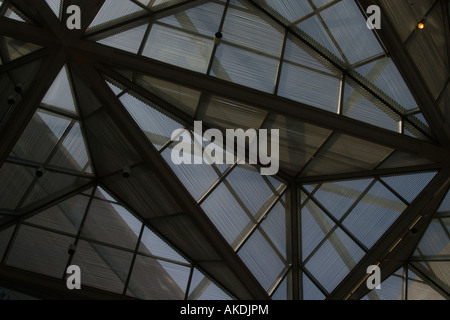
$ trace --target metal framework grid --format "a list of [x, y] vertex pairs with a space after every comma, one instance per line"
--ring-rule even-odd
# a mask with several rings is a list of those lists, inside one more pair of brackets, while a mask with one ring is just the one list
[[[418, 36], [415, 29], [404, 41], [393, 23], [395, 11], [384, 1], [354, 1], [361, 9], [377, 3], [383, 10], [383, 28], [375, 33], [384, 50], [369, 58], [355, 62], [349, 60], [321, 14], [342, 1], [336, 0], [319, 7], [309, 0], [312, 10], [299, 19], [288, 20], [262, 1], [243, 1], [244, 5], [231, 1], [174, 1], [156, 10], [152, 7], [154, 2], [131, 1], [144, 10], [89, 28], [101, 9], [108, 1], [62, 1], [58, 18], [45, 0], [7, 0], [2, 3], [2, 16], [9, 7], [15, 9], [24, 22], [0, 16], [1, 35], [39, 46], [37, 50], [0, 65], [0, 73], [9, 75], [15, 70], [39, 61], [34, 77], [20, 95], [18, 104], [3, 115], [0, 130], [0, 162], [5, 165], [25, 167], [34, 170], [44, 166], [48, 172], [72, 177], [76, 182], [34, 202], [26, 202], [39, 178], [34, 178], [13, 209], [1, 209], [0, 230], [12, 230], [2, 258], [0, 285], [45, 298], [80, 298], [64, 289], [65, 274], [59, 279], [27, 272], [7, 265], [14, 243], [24, 228], [47, 229], [29, 221], [32, 217], [82, 193], [89, 201], [76, 233], [59, 231], [60, 235], [73, 239], [75, 244], [84, 241], [125, 252], [131, 257], [123, 290], [115, 294], [88, 286], [83, 297], [114, 299], [131, 298], [127, 292], [136, 262], [143, 257], [164, 259], [139, 250], [145, 228], [150, 228], [178, 251], [186, 262], [174, 262], [186, 268], [189, 275], [183, 299], [194, 299], [211, 283], [206, 277], [191, 291], [195, 271], [201, 271], [232, 297], [240, 299], [268, 299], [285, 286], [288, 299], [306, 298], [303, 290], [308, 280], [328, 299], [359, 299], [368, 293], [364, 284], [367, 265], [381, 265], [384, 279], [406, 264], [450, 187], [450, 128], [444, 116], [449, 87], [447, 62], [447, 78], [438, 94], [424, 78], [420, 68], [408, 49]], [[270, 197], [254, 211], [239, 193], [232, 176], [245, 169], [236, 163], [224, 169], [212, 165], [214, 182], [196, 195], [164, 158], [164, 154], [174, 145], [162, 134], [147, 132], [132, 113], [130, 105], [144, 103], [190, 130], [194, 120], [210, 120], [211, 102], [220, 100], [261, 113], [257, 120], [258, 128], [275, 127], [277, 116], [289, 118], [297, 125], [323, 130], [314, 149], [299, 166], [283, 165], [276, 181], [259, 177]], [[220, 75], [219, 71], [225, 67], [217, 59], [221, 46], [213, 45], [202, 71], [183, 68], [143, 56], [152, 28], [170, 28], [174, 32], [183, 29], [198, 41], [212, 41], [212, 36], [194, 32], [190, 26], [172, 27], [163, 19], [211, 3], [224, 9], [216, 27], [225, 33], [230, 10], [237, 15], [246, 6], [259, 13], [282, 35], [280, 53], [277, 57], [273, 89], [246, 86]], [[320, 72], [338, 82], [336, 110], [326, 110], [291, 97], [282, 96], [283, 69], [290, 63], [287, 53], [290, 43], [296, 43], [330, 70]], [[82, 233], [97, 187], [102, 187], [117, 200], [107, 200], [134, 214], [141, 222], [135, 247], [127, 249]], [[405, 205], [398, 219], [388, 226], [380, 239], [369, 246], [351, 231], [345, 220], [377, 184]], [[364, 254], [334, 288], [318, 280], [307, 264], [329, 242], [336, 247], [335, 236], [338, 229], [353, 241]], [[67, 119], [68, 123], [44, 161], [23, 158], [12, 152], [38, 111], [51, 113]], [[370, 76], [363, 77], [354, 70], [389, 58], [393, 60], [420, 108], [407, 110], [371, 83]], [[359, 141], [379, 149], [379, 159], [353, 170], [321, 173], [320, 161], [339, 142], [350, 145]], [[205, 209], [220, 190], [227, 190], [243, 210], [247, 223], [231, 240]], [[356, 197], [352, 205], [340, 219], [318, 200], [319, 192], [334, 181], [366, 179], [373, 179]], [[399, 124], [397, 132], [351, 117], [351, 108], [344, 101], [350, 86], [359, 90]], [[244, 258], [257, 236], [263, 238], [282, 266], [274, 281], [264, 282]], [[323, 227], [328, 232], [304, 260], [303, 255], [302, 221], [304, 209], [312, 203], [333, 225]], [[90, 159], [78, 170], [51, 164], [75, 126], [79, 126]], [[181, 89], [199, 93], [192, 111], [162, 97], [146, 86], [145, 77], [177, 85], [181, 96]], [[425, 172], [436, 173], [413, 200], [407, 199], [383, 177]], [[71, 85], [76, 111], [52, 107], [43, 100], [63, 68]], [[104, 45], [101, 40], [143, 26], [143, 36], [134, 53]], [[341, 56], [342, 60], [296, 26], [316, 16]], [[279, 247], [266, 223], [279, 206], [286, 212], [286, 253]], [[71, 3], [82, 7], [82, 28], [78, 32], [65, 29], [66, 9]], [[443, 18], [448, 58], [448, 1], [433, 1], [426, 15], [439, 11]], [[383, 165], [399, 153], [410, 154], [412, 165]], [[271, 55], [225, 39], [225, 45], [272, 59]], [[143, 178], [121, 181], [121, 169], [126, 163]], [[447, 299], [450, 294], [445, 284], [432, 281], [434, 287]], [[300, 141], [287, 138], [287, 149]], [[429, 127], [415, 117], [421, 112]], [[169, 205], [158, 205], [156, 198], [165, 199]], [[148, 192], [130, 194], [140, 188], [149, 188]], [[69, 256], [64, 265], [71, 265], [73, 257]], [[417, 272], [422, 273], [414, 262], [410, 262]], [[109, 144], [112, 150], [99, 148]], [[340, 252], [341, 259], [350, 253]]]

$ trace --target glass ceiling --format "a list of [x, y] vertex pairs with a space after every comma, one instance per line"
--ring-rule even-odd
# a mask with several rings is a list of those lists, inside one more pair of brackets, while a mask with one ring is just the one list
[[[83, 285], [138, 299], [239, 299], [240, 293], [219, 277], [217, 269], [205, 256], [215, 257], [216, 242], [227, 246], [235, 259], [241, 260], [261, 289], [271, 299], [325, 300], [375, 247], [437, 177], [441, 168], [434, 161], [350, 134], [232, 98], [204, 88], [192, 87], [109, 62], [97, 61], [99, 68], [81, 66], [83, 58], [69, 56], [41, 97], [29, 121], [0, 166], [0, 264], [63, 280], [67, 266], [77, 264], [83, 272]], [[114, 49], [145, 61], [156, 61], [197, 74], [267, 94], [323, 112], [386, 130], [395, 135], [437, 145], [437, 138], [399, 70], [375, 33], [369, 30], [355, 0], [311, 0], [307, 1], [235, 0], [189, 1], [153, 0], [106, 0], [85, 30], [81, 41]], [[208, 165], [205, 157], [200, 165], [173, 164], [170, 153], [180, 143], [192, 146], [194, 157], [210, 145], [194, 131], [193, 122], [200, 119], [208, 129], [278, 129], [280, 133], [280, 175], [260, 176], [258, 166], [237, 163]], [[408, 263], [383, 283], [384, 291], [368, 294], [364, 299], [392, 299], [449, 298], [448, 255], [444, 252], [450, 238], [446, 204], [448, 195]], [[1, 129], [14, 115], [14, 104], [27, 102], [44, 61], [46, 47], [0, 33], [0, 91], [2, 98], [14, 94], [15, 103], [0, 101]], [[177, 192], [160, 180], [148, 160], [149, 151], [170, 171], [191, 204], [177, 200]], [[14, 1], [0, 1], [0, 16], [29, 26], [36, 24], [32, 16], [14, 6]], [[193, 205], [217, 236], [213, 244], [205, 243], [208, 235], [191, 215]], [[63, 1], [46, 0], [50, 10], [62, 23]], [[180, 142], [171, 140], [172, 131], [183, 128], [189, 138]], [[132, 144], [130, 131], [145, 136], [145, 145]], [[125, 180], [120, 173], [125, 166], [131, 167], [131, 177]], [[100, 77], [90, 79], [83, 68], [92, 68]], [[71, 243], [78, 248], [73, 256], [66, 253]], [[214, 41], [217, 31], [224, 35], [219, 44]], [[297, 281], [298, 293], [292, 293], [292, 279]], [[110, 110], [121, 109], [122, 121]], [[407, 167], [415, 168], [411, 172], [394, 170]], [[298, 260], [292, 252], [298, 246]], [[228, 151], [216, 148], [224, 156]]]

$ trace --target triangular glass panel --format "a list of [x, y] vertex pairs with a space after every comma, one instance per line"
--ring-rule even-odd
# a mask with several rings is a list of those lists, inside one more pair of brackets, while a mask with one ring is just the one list
[[426, 173], [421, 173], [388, 177], [383, 177], [382, 180], [384, 181], [398, 193], [406, 200], [411, 204], [419, 194], [428, 184], [432, 180], [436, 174], [436, 172], [424, 172]]
[[145, 227], [144, 232], [142, 236], [141, 241], [139, 248], [139, 252], [146, 255], [150, 255], [158, 258], [163, 260], [170, 261], [187, 264], [188, 262], [170, 246], [158, 236], [147, 227]]
[[50, 8], [54, 13], [59, 20], [60, 18], [61, 4], [61, 0], [46, 0], [46, 1]]
[[19, 15], [19, 11], [14, 8], [14, 7], [10, 5], [8, 9], [5, 12], [3, 16], [7, 18], [9, 18], [18, 21], [23, 22], [27, 22]]
[[66, 67], [63, 67], [56, 78], [49, 90], [42, 101], [42, 103], [47, 105], [68, 111], [76, 114], [76, 110], [75, 103], [73, 97], [74, 97], [71, 86]]
[[148, 25], [143, 25], [138, 27], [115, 34], [112, 36], [97, 41], [98, 43], [126, 51], [137, 54], [140, 47], [145, 34], [148, 27]]
[[104, 243], [111, 244], [120, 247], [131, 249], [135, 249], [139, 235], [142, 223], [137, 219], [122, 206], [104, 201], [93, 199], [90, 205], [82, 230], [81, 235], [85, 238], [100, 241]]
[[41, 46], [5, 36], [0, 36], [0, 42], [2, 45], [0, 52], [1, 63], [0, 64], [4, 64], [8, 62], [12, 61], [29, 54], [38, 50], [42, 48]]
[[220, 288], [212, 282], [199, 271], [195, 268], [192, 276], [189, 293], [188, 300], [231, 300], [230, 296]]
[[170, 140], [174, 131], [178, 129], [182, 129], [183, 127], [180, 123], [157, 110], [155, 108], [132, 95], [127, 93], [120, 97], [120, 100], [125, 107], [156, 148], [158, 148], [162, 146]]
[[[80, 226], [88, 205], [89, 197], [82, 195], [76, 195], [36, 214], [25, 220], [29, 223], [58, 231], [65, 232], [73, 235], [77, 235]], [[86, 192], [92, 192], [90, 189]]]
[[133, 14], [144, 10], [143, 8], [130, 1], [126, 0], [106, 0], [102, 7], [99, 11], [89, 27], [88, 30], [95, 27], [108, 23], [113, 23], [114, 21]]
[[90, 161], [89, 153], [85, 142], [83, 133], [80, 125], [77, 121], [71, 129], [62, 142], [58, 147], [49, 164], [58, 167], [66, 168], [80, 172], [85, 172], [88, 165], [89, 165]]

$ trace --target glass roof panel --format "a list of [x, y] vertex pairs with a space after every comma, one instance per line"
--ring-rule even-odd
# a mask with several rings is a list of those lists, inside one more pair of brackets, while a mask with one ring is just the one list
[[328, 130], [305, 123], [299, 121], [292, 118], [277, 114], [271, 112], [268, 116], [263, 126], [264, 129], [272, 129], [279, 130], [279, 142], [280, 168], [290, 174], [296, 175], [315, 153], [320, 146], [324, 143], [327, 138], [332, 132]]
[[352, 172], [360, 170], [369, 170], [374, 168], [382, 162], [393, 150], [383, 146], [366, 141], [357, 138], [335, 133], [331, 139], [326, 144], [315, 157], [315, 158], [306, 168], [302, 175], [323, 175], [329, 173], [333, 173]]
[[[161, 154], [166, 161], [183, 184], [195, 199], [199, 200], [204, 194], [219, 178], [219, 173], [215, 164], [212, 165], [208, 164], [210, 160], [204, 157], [205, 153], [203, 148], [200, 149], [201, 138], [196, 137], [194, 143], [194, 137], [189, 130], [183, 130], [184, 134], [181, 135], [179, 142], [175, 142], [165, 149]], [[175, 164], [172, 160], [172, 154], [174, 153], [178, 154], [180, 151], [182, 147], [183, 156], [187, 156], [189, 160], [188, 163]], [[227, 167], [229, 165], [218, 165]], [[195, 164], [200, 161], [202, 163]]]
[[194, 268], [194, 271], [192, 277], [190, 286], [190, 290], [188, 300], [231, 300], [231, 297], [202, 274], [198, 269]]
[[62, 0], [46, 0], [47, 3], [58, 19], [60, 19], [61, 1]]
[[364, 251], [354, 242], [339, 228], [331, 234], [329, 238], [319, 249], [305, 265], [309, 271], [322, 285], [330, 294], [335, 288], [356, 265], [364, 255]]
[[154, 146], [158, 148], [162, 146], [170, 140], [173, 132], [177, 129], [184, 127], [181, 124], [173, 120], [146, 103], [130, 94], [126, 93], [120, 97], [120, 100], [137, 123], [145, 133]]
[[88, 29], [113, 21], [143, 10], [144, 9], [128, 0], [106, 0], [104, 4], [92, 22]]
[[397, 192], [407, 201], [411, 204], [419, 194], [428, 184], [435, 176], [437, 172], [426, 172], [424, 173], [397, 176], [391, 177], [383, 177], [382, 180], [384, 181]]
[[409, 277], [407, 286], [408, 300], [445, 300], [445, 298], [438, 292], [427, 281], [418, 276], [410, 269], [409, 272], [410, 277]]
[[1, 49], [0, 52], [0, 65], [17, 59], [21, 57], [36, 51], [42, 48], [41, 46], [5, 36], [0, 36]]
[[286, 228], [287, 220], [289, 216], [288, 209], [284, 206], [280, 200], [272, 209], [264, 220], [260, 225], [262, 229], [267, 235], [280, 253], [282, 254], [285, 259], [287, 259], [287, 237], [288, 237]]
[[289, 33], [286, 40], [286, 44], [283, 59], [293, 64], [297, 64], [306, 67], [312, 68], [318, 71], [324, 72], [330, 74], [337, 74], [337, 71], [332, 71], [326, 67], [313, 55], [307, 52], [311, 50], [293, 35]]
[[369, 248], [371, 248], [408, 206], [402, 202], [384, 186], [381, 183], [377, 182], [369, 191], [344, 220], [343, 225]]
[[[344, 92], [343, 115], [386, 129], [397, 132], [399, 131], [398, 122], [401, 118], [397, 115], [394, 119], [386, 113], [389, 111], [388, 107], [384, 105], [373, 97], [366, 93], [366, 91], [352, 82], [348, 83], [346, 81]], [[391, 110], [388, 114], [393, 114]]]
[[73, 235], [77, 234], [83, 218], [85, 214], [89, 199], [87, 196], [78, 195], [61, 202], [37, 214], [26, 220], [29, 223], [59, 231], [69, 233]]
[[11, 155], [23, 159], [31, 160], [42, 164], [47, 161], [47, 160], [69, 126], [70, 120], [45, 111], [37, 111], [14, 147]]
[[124, 208], [118, 205], [95, 199], [91, 202], [81, 233], [84, 238], [101, 241], [105, 243], [114, 245], [130, 249], [134, 249], [136, 246], [140, 230], [142, 223], [138, 221], [135, 217]]
[[367, 23], [354, 0], [342, 0], [331, 7], [320, 12], [320, 15], [348, 61], [352, 64], [366, 59], [375, 56], [383, 51], [372, 31], [367, 27]]
[[260, 232], [257, 229], [238, 252], [240, 257], [247, 266], [266, 290], [269, 290], [281, 273], [285, 267], [285, 265], [275, 253], [272, 248]]
[[144, 256], [137, 255], [133, 268], [127, 290], [127, 295], [133, 296], [140, 299], [151, 300], [183, 300], [185, 295], [190, 272], [190, 268], [180, 265], [174, 264]]
[[[72, 264], [79, 266], [82, 271], [82, 284], [117, 293], [122, 294], [130, 267], [133, 255], [131, 253], [82, 240], [80, 240], [78, 244], [77, 249], [73, 257]], [[65, 253], [67, 254], [67, 249]]]
[[193, 117], [200, 99], [201, 92], [196, 90], [181, 86], [177, 84], [158, 79], [145, 75], [139, 74], [135, 74], [135, 82], [152, 93], [168, 102], [192, 117]]
[[317, 15], [315, 15], [301, 22], [297, 25], [300, 30], [304, 32], [309, 36], [320, 44], [337, 57], [342, 60], [343, 59], [341, 55], [333, 42], [333, 41], [329, 34], [324, 27]]
[[156, 257], [182, 263], [187, 263], [187, 261], [181, 256], [164, 241], [147, 227], [145, 227], [144, 230], [139, 248], [139, 252], [145, 254], [149, 254]]
[[404, 279], [401, 275], [403, 268], [396, 272], [396, 273], [400, 272], [400, 276], [396, 274], [394, 274], [389, 277], [381, 283], [381, 289], [373, 290], [369, 292], [366, 296], [361, 299], [364, 300], [405, 300], [403, 286]]
[[237, 194], [242, 202], [245, 206], [257, 220], [266, 212], [269, 207], [275, 200], [275, 196], [267, 183], [255, 168], [249, 165], [237, 165], [227, 177], [226, 180]]
[[284, 278], [284, 279], [278, 287], [271, 297], [272, 300], [278, 300], [282, 301], [284, 300], [288, 300], [288, 294], [287, 277]]
[[250, 219], [235, 197], [224, 183], [221, 183], [206, 200], [202, 203], [201, 207], [225, 238], [230, 245], [235, 241], [246, 226], [250, 223]]
[[107, 38], [102, 39], [97, 41], [98, 43], [116, 48], [130, 52], [134, 53], [138, 53], [140, 47], [144, 37], [146, 31], [149, 25], [141, 25], [141, 26], [115, 34]]
[[258, 10], [249, 5], [245, 2], [238, 1], [244, 5], [246, 9], [231, 7], [228, 9], [223, 28], [223, 42], [228, 43], [254, 51], [275, 57], [279, 57], [281, 53], [281, 49], [283, 41], [283, 32], [282, 28], [274, 23]]
[[341, 219], [350, 207], [368, 187], [371, 181], [370, 179], [365, 179], [363, 180], [355, 180], [324, 183], [314, 194], [314, 198], [318, 200], [326, 209], [338, 219]]
[[290, 22], [293, 22], [303, 17], [312, 12], [312, 8], [308, 3], [304, 1], [292, 0], [281, 0], [277, 1], [265, 0], [256, 0], [255, 2], [265, 8], [268, 7], [275, 11]]
[[63, 67], [45, 96], [42, 101], [43, 104], [49, 105], [66, 110], [71, 112], [76, 113], [75, 103], [73, 99], [74, 96], [72, 92], [71, 86], [66, 67]]
[[65, 272], [65, 268], [69, 257], [67, 251], [69, 247], [75, 239], [70, 237], [25, 225], [21, 225], [20, 229], [15, 239], [6, 263], [7, 265], [38, 273], [50, 276], [57, 278], [61, 278]]
[[15, 226], [12, 226], [10, 227], [0, 231], [0, 256], [2, 259], [9, 243], [11, 237], [15, 228]]
[[325, 300], [326, 296], [322, 293], [306, 274], [303, 273], [302, 286], [302, 296], [303, 300]]
[[53, 156], [50, 162], [51, 165], [59, 166], [60, 167], [73, 169], [80, 172], [84, 170], [90, 161], [89, 153], [86, 147], [84, 136], [82, 132], [80, 124], [77, 121], [64, 139], [62, 143], [58, 148], [56, 152]]
[[335, 224], [311, 199], [306, 204], [301, 210], [301, 229], [302, 257], [302, 261], [304, 261], [324, 238], [327, 234], [331, 231]]
[[213, 48], [213, 40], [210, 38], [176, 29], [172, 27], [155, 23], [152, 27], [147, 41], [143, 50], [142, 55], [180, 67], [199, 72], [206, 73]]
[[272, 93], [274, 89], [276, 76], [279, 62], [278, 59], [246, 50], [223, 43], [217, 49], [212, 67], [212, 75], [225, 80], [264, 91]]
[[224, 9], [224, 5], [213, 2], [207, 2], [181, 12], [179, 12], [158, 20], [159, 22], [177, 27], [193, 33], [200, 34], [211, 37], [219, 30], [219, 26]]
[[26, 195], [27, 190], [33, 182], [35, 174], [30, 169], [23, 166], [8, 163], [4, 163], [0, 170], [0, 208], [4, 209], [13, 210], [18, 206], [21, 201]]
[[335, 113], [337, 112], [339, 96], [340, 82], [338, 78], [329, 76], [323, 73], [319, 73], [287, 62], [285, 62], [282, 69], [278, 91], [280, 96], [304, 103], [313, 106]]
[[403, 107], [408, 110], [414, 109], [418, 107], [416, 102], [405, 82], [391, 58], [385, 57], [364, 65], [355, 69], [355, 70], [396, 101]]

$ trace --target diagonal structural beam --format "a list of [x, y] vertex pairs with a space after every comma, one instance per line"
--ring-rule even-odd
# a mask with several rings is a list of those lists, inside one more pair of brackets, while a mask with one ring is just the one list
[[446, 147], [450, 147], [450, 123], [445, 118], [439, 108], [429, 88], [420, 73], [418, 68], [405, 47], [392, 22], [391, 16], [386, 13], [382, 1], [378, 0], [355, 0], [362, 10], [372, 5], [378, 5], [381, 9], [381, 14], [382, 28], [376, 31], [377, 33], [399, 70], [414, 97], [415, 97], [424, 115], [432, 129], [435, 133], [441, 145]]
[[50, 55], [41, 66], [37, 74], [33, 80], [29, 85], [29, 89], [17, 105], [15, 105], [10, 115], [0, 129], [0, 136], [2, 140], [0, 146], [0, 166], [4, 163], [16, 143], [27, 126], [45, 95], [66, 61], [66, 57], [63, 50], [57, 50], [55, 53]]
[[447, 191], [450, 183], [450, 176], [447, 170], [441, 170], [423, 191], [388, 230], [384, 235], [369, 251], [340, 284], [334, 290], [326, 299], [333, 300], [352, 299], [360, 297], [362, 295], [355, 296], [354, 293], [358, 290], [364, 290], [365, 284], [367, 277], [367, 267], [371, 265], [378, 265], [382, 263], [388, 263], [381, 265], [383, 269], [387, 270], [391, 268], [389, 261], [395, 258], [388, 255], [396, 250], [397, 255], [405, 250], [398, 250], [412, 241], [411, 235], [413, 227], [417, 228], [419, 222], [424, 219], [427, 219], [438, 206], [443, 194]]
[[430, 143], [397, 133], [337, 114], [329, 112], [298, 102], [243, 86], [210, 76], [187, 70], [175, 66], [132, 54], [127, 52], [86, 41], [76, 44], [77, 49], [87, 52], [97, 57], [98, 63], [104, 63], [113, 68], [121, 67], [147, 74], [151, 76], [215, 95], [217, 95], [257, 107], [269, 112], [274, 112], [327, 129], [363, 139], [375, 143], [440, 163], [446, 164], [450, 163], [450, 151]]
[[0, 35], [7, 36], [12, 38], [39, 45], [46, 47], [54, 47], [57, 42], [55, 39], [42, 28], [29, 24], [3, 17], [0, 17]]
[[343, 173], [323, 175], [301, 177], [296, 179], [296, 183], [300, 185], [306, 184], [310, 184], [314, 183], [323, 182], [354, 179], [371, 178], [376, 177], [393, 175], [410, 174], [428, 171], [440, 170], [443, 166], [439, 164], [424, 164], [426, 165], [408, 166], [393, 168], [379, 169], [363, 171], [359, 171]]
[[[216, 280], [227, 288], [231, 293], [241, 299], [254, 299], [265, 300], [269, 298], [266, 292], [227, 242], [215, 227], [201, 208], [182, 184], [133, 119], [107, 85], [99, 73], [93, 67], [80, 63], [75, 65], [83, 76], [86, 83], [91, 88], [95, 88], [94, 93], [121, 132], [138, 152], [155, 175], [173, 194], [185, 211], [181, 216], [185, 215], [196, 227], [189, 231], [193, 233], [200, 232], [213, 248], [220, 260], [216, 261], [197, 261], [207, 273], [214, 276]], [[159, 219], [173, 219], [173, 216], [164, 216]], [[184, 235], [177, 235], [178, 239]], [[188, 238], [182, 241], [189, 241]], [[228, 278], [231, 274], [232, 279]]]

